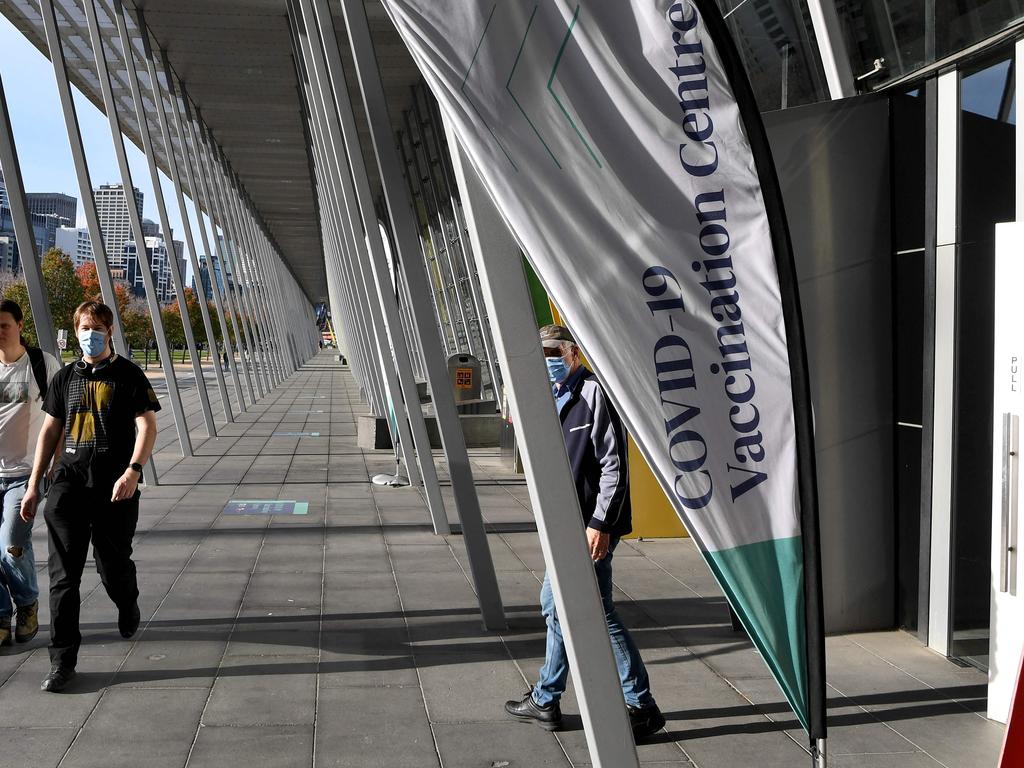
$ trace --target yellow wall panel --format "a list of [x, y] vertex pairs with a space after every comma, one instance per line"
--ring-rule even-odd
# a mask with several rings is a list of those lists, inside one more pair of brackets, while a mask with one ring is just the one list
[[[688, 537], [688, 534], [650, 468], [631, 436], [628, 436], [628, 460], [633, 531], [627, 538], [655, 538]], [[553, 301], [549, 300], [554, 323], [561, 324], [561, 316]]]

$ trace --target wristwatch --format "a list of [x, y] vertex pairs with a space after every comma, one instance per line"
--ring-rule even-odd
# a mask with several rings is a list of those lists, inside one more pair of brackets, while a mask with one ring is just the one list
[[129, 468], [133, 470], [141, 475], [143, 471], [143, 466], [136, 462], [130, 464]]

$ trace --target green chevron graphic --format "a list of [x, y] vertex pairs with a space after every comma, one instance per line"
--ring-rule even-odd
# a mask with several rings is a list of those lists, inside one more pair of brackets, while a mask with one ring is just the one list
[[573, 119], [552, 87], [562, 56], [570, 39], [579, 16], [581, 6], [577, 5], [571, 22], [558, 52], [547, 83], [547, 88], [550, 93], [592, 158], [599, 168], [603, 168], [602, 164]]
[[515, 94], [511, 89], [510, 85], [524, 48], [526, 40], [537, 12], [539, 5], [535, 5], [526, 28], [526, 29], [506, 84], [506, 90], [542, 144], [557, 167], [561, 169], [562, 167], [535, 125], [523, 108]]
[[[546, 84], [547, 90], [571, 127], [597, 166], [603, 169], [603, 165], [591, 145], [583, 134], [578, 125], [553, 87], [557, 72], [580, 15], [581, 5], [578, 4], [558, 51]], [[512, 81], [525, 48], [526, 42], [539, 8], [539, 4], [535, 4], [522, 38], [505, 86], [506, 91], [557, 167], [562, 170], [562, 166], [538, 128], [524, 108], [512, 88]], [[467, 102], [515, 170], [519, 170], [511, 155], [476, 105], [466, 87], [469, 78], [494, 17], [497, 6], [496, 2], [492, 7], [459, 90]]]
[[469, 75], [475, 63], [484, 39], [487, 33], [494, 15], [497, 5], [496, 1], [492, 8], [478, 43], [466, 74], [460, 87], [460, 91], [466, 99], [468, 103], [490, 134], [496, 143], [505, 155], [514, 169], [518, 172], [518, 168], [505, 148], [466, 91], [465, 88]]

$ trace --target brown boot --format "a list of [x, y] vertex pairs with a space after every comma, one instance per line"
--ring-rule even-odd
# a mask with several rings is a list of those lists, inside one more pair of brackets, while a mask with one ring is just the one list
[[11, 630], [9, 624], [5, 623], [0, 626], [0, 647], [10, 645], [12, 640]]
[[18, 607], [16, 613], [16, 621], [15, 640], [19, 643], [25, 643], [31, 640], [35, 637], [39, 630], [38, 617], [38, 600], [27, 606]]

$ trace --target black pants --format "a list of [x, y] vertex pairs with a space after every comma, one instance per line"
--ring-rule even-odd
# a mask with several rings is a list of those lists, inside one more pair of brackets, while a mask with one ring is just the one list
[[73, 668], [76, 664], [81, 638], [79, 622], [81, 600], [80, 584], [88, 553], [88, 545], [92, 542], [97, 571], [109, 597], [119, 609], [131, 606], [138, 598], [136, 568], [132, 558], [132, 541], [138, 521], [139, 493], [129, 500], [110, 502], [111, 488], [103, 491], [66, 483], [56, 483], [50, 491], [47, 499], [45, 515], [50, 551], [48, 563], [50, 586], [51, 642], [49, 649], [51, 663]]

